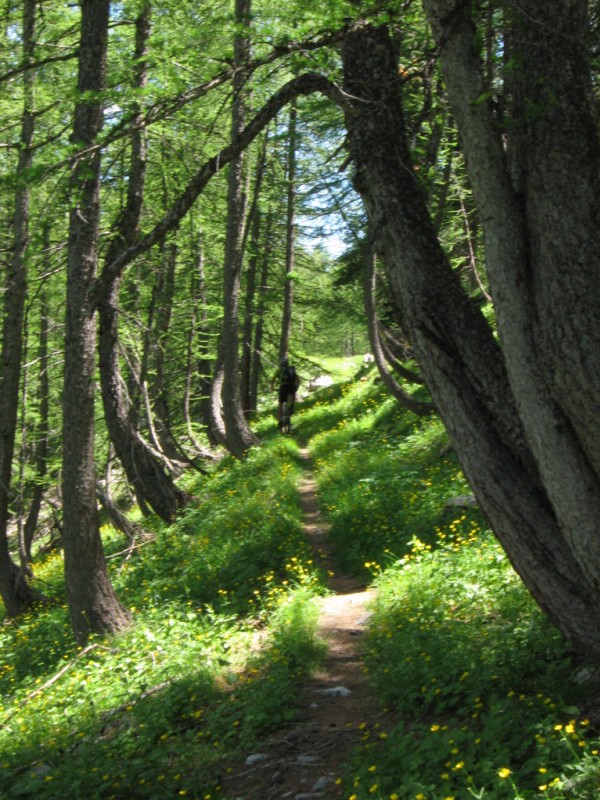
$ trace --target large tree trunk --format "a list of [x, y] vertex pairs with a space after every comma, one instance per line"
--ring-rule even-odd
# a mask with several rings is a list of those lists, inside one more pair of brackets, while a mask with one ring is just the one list
[[[551, 407], [551, 398], [543, 398], [545, 383], [534, 383], [538, 372], [522, 342], [513, 342], [507, 359], [510, 382], [502, 351], [481, 313], [464, 292], [437, 239], [412, 167], [402, 112], [401, 92], [393, 46], [386, 29], [357, 25], [343, 46], [346, 96], [354, 99], [346, 110], [350, 149], [355, 165], [357, 190], [362, 194], [393, 293], [430, 390], [475, 493], [494, 530], [530, 591], [558, 626], [574, 642], [600, 656], [600, 610], [597, 591], [598, 569], [592, 575], [573, 540], [579, 535], [587, 542], [592, 519], [598, 520], [597, 505], [598, 482], [588, 480], [571, 496], [569, 475], [561, 487], [562, 499], [538, 460], [529, 434], [531, 405]], [[521, 249], [527, 239], [513, 200], [511, 216], [491, 214], [496, 230], [487, 232], [488, 247], [506, 248], [521, 270], [528, 264]], [[483, 173], [493, 158], [501, 162], [500, 140], [490, 155], [490, 141], [473, 131], [474, 162]], [[520, 278], [522, 287], [500, 285], [495, 290], [495, 303], [503, 303], [502, 292], [512, 291], [524, 312], [526, 275], [513, 269], [505, 277], [510, 285]], [[561, 455], [582, 480], [587, 474], [586, 460], [581, 453], [578, 462], [570, 457], [571, 445]], [[578, 534], [556, 509], [568, 503], [583, 528]], [[464, 74], [459, 88], [465, 94], [465, 112], [483, 108], [474, 102], [480, 95], [466, 90]], [[489, 179], [495, 193], [510, 193], [510, 186], [498, 174]], [[470, 59], [473, 37], [456, 50], [457, 59]], [[570, 434], [555, 413], [553, 440]], [[589, 549], [590, 566], [596, 564], [600, 536]], [[520, 350], [523, 363], [519, 369], [524, 386], [514, 377]], [[514, 322], [523, 336], [524, 319], [517, 312]], [[448, 48], [453, 33], [445, 28], [444, 46]], [[455, 3], [428, 3], [427, 7], [442, 5], [455, 11]], [[502, 325], [503, 345], [506, 349], [506, 322]]]
[[[74, 164], [71, 179], [71, 203], [68, 250], [65, 351], [65, 371], [63, 405], [63, 490], [65, 573], [70, 614], [76, 639], [84, 641], [90, 633], [116, 632], [129, 624], [129, 615], [116, 596], [110, 582], [100, 536], [96, 499], [96, 473], [94, 457], [94, 414], [96, 337], [93, 295], [98, 252], [100, 158], [98, 153], [78, 157]], [[109, 0], [83, 0], [79, 57], [78, 102], [75, 111], [73, 139], [80, 146], [90, 148], [102, 127], [102, 105], [98, 95], [105, 85], [109, 8]]]
[[596, 284], [600, 258], [599, 196], [600, 147], [588, 58], [586, 2], [552, 5], [533, 0], [520, 4], [510, 37], [513, 58], [521, 65], [513, 77], [513, 126], [518, 135], [508, 138], [513, 174], [508, 172], [497, 127], [488, 106], [472, 102], [483, 93], [480, 65], [465, 44], [475, 31], [470, 16], [447, 2], [424, 3], [437, 38], [444, 43], [442, 59], [449, 95], [453, 104], [486, 242], [486, 259], [507, 369], [527, 438], [562, 533], [582, 570], [596, 603], [600, 593], [600, 425], [597, 412], [600, 389], [600, 297], [589, 289]]
[[[517, 143], [522, 151], [515, 160], [525, 168], [517, 178], [525, 198], [516, 195], [490, 108], [473, 102], [483, 91], [480, 69], [472, 51], [463, 50], [474, 29], [469, 14], [455, 8], [450, 26], [441, 22], [449, 12], [448, 3], [427, 2], [426, 6], [437, 36], [446, 40], [442, 53], [448, 90], [461, 131], [467, 164], [484, 229], [487, 264], [504, 354], [529, 446], [533, 452], [559, 524], [596, 594], [600, 591], [600, 511], [598, 398], [600, 386], [600, 336], [598, 299], [588, 290], [597, 275], [599, 251], [597, 192], [598, 142], [586, 96], [589, 72], [581, 61], [585, 49], [585, 15], [556, 10], [558, 16], [550, 24], [545, 3], [528, 2], [526, 25], [516, 23], [513, 45], [522, 67], [519, 78], [523, 109], [516, 108], [517, 119], [524, 130]], [[560, 46], [566, 31], [570, 33], [564, 47]], [[566, 86], [563, 72], [572, 76]]]

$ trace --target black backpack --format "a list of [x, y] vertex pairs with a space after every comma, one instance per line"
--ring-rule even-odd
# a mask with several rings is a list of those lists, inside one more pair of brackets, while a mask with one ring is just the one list
[[288, 364], [283, 367], [281, 373], [281, 382], [283, 386], [295, 388], [296, 384], [296, 371], [294, 366]]

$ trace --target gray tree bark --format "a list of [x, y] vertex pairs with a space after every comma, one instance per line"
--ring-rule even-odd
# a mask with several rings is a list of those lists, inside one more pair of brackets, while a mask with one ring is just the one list
[[[171, 521], [186, 502], [185, 494], [179, 490], [163, 462], [151, 449], [136, 426], [124, 389], [119, 360], [119, 289], [123, 272], [109, 272], [109, 266], [123, 248], [133, 243], [137, 236], [143, 201], [146, 167], [146, 138], [142, 125], [134, 125], [132, 135], [132, 151], [126, 203], [114, 227], [114, 235], [108, 249], [97, 295], [99, 319], [99, 333], [100, 377], [105, 418], [112, 444], [143, 509], [147, 504], [164, 520]], [[146, 3], [136, 21], [135, 69], [134, 82], [137, 88], [143, 89], [147, 81], [147, 66], [145, 58], [151, 25], [150, 6]], [[137, 113], [134, 109], [134, 120]]]
[[[96, 498], [96, 473], [94, 455], [94, 411], [96, 336], [95, 305], [93, 295], [98, 254], [100, 156], [97, 152], [75, 158], [70, 181], [71, 201], [68, 248], [63, 419], [63, 502], [65, 574], [70, 615], [76, 639], [83, 642], [90, 633], [111, 633], [122, 629], [129, 624], [129, 614], [117, 597], [110, 582], [100, 536]], [[85, 149], [93, 144], [102, 126], [103, 117], [100, 93], [105, 87], [109, 8], [109, 0], [82, 0], [81, 33], [79, 56], [78, 98], [72, 139]]]
[[[482, 95], [471, 82], [478, 70], [464, 67], [473, 57], [472, 39], [465, 39], [469, 28], [460, 14], [465, 4], [425, 2], [430, 15], [441, 8], [461, 23], [449, 29], [446, 21], [437, 32], [447, 56], [451, 46], [457, 60], [447, 67], [464, 99], [454, 105], [463, 136], [471, 140], [470, 171], [479, 171], [484, 196], [502, 197], [502, 206], [488, 206], [486, 242], [492, 273], [496, 273], [493, 297], [502, 318], [502, 349], [483, 317], [464, 291], [439, 244], [412, 167], [402, 110], [401, 88], [392, 43], [385, 29], [360, 24], [349, 34], [342, 48], [346, 94], [352, 99], [346, 111], [350, 150], [354, 161], [356, 188], [362, 195], [390, 283], [394, 302], [398, 305], [429, 388], [476, 495], [495, 532], [527, 587], [564, 634], [578, 645], [600, 655], [597, 553], [600, 535], [592, 545], [590, 536], [597, 513], [598, 480], [592, 481], [585, 453], [575, 456], [572, 426], [556, 414], [556, 404], [533, 359], [531, 324], [525, 325], [529, 283], [527, 250], [535, 249], [544, 233], [542, 226], [527, 233], [506, 172], [500, 137], [489, 138], [492, 122], [484, 103], [473, 103]], [[534, 442], [535, 420], [554, 420], [551, 447], [553, 467], [545, 466]], [[566, 463], [584, 484], [571, 489], [571, 475], [558, 488], [550, 474]], [[560, 509], [568, 507], [579, 519], [568, 522]], [[582, 563], [583, 544], [589, 544], [588, 556], [590, 563]], [[493, 264], [500, 257], [504, 265], [498, 276]], [[557, 439], [562, 440], [565, 450], [556, 453]], [[567, 19], [556, 30], [566, 31]], [[565, 317], [571, 312], [562, 304]], [[597, 227], [589, 232], [593, 240]]]
[[510, 34], [511, 56], [520, 64], [512, 79], [512, 134], [508, 138], [508, 153], [504, 153], [496, 122], [488, 104], [472, 102], [483, 93], [482, 68], [471, 49], [464, 49], [474, 27], [468, 11], [455, 3], [426, 0], [425, 7], [441, 49], [442, 63], [485, 236], [487, 266], [506, 365], [528, 443], [539, 470], [561, 532], [586, 578], [587, 587], [597, 602], [600, 591], [600, 425], [597, 412], [600, 389], [600, 295], [595, 290], [600, 262], [600, 144], [590, 74], [586, 2], [552, 5], [533, 0], [518, 5]]
[[[243, 254], [242, 247], [245, 216], [245, 198], [243, 190], [243, 151], [230, 162], [228, 178], [228, 212], [224, 272], [224, 312], [222, 338], [223, 371], [222, 397], [227, 447], [234, 456], [242, 457], [250, 447], [259, 443], [258, 437], [252, 432], [244, 415], [241, 402], [239, 363], [239, 298]], [[241, 27], [234, 40], [234, 63], [240, 66], [247, 63], [249, 54], [249, 38], [250, 0], [236, 0], [235, 5], [236, 20]], [[232, 109], [231, 135], [232, 141], [238, 139], [243, 129], [246, 115], [246, 96], [248, 91], [243, 74], [239, 72], [234, 76], [233, 85], [234, 98]]]

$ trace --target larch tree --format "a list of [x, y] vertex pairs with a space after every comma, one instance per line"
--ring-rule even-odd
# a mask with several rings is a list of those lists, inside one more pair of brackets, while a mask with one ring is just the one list
[[292, 329], [296, 234], [296, 188], [297, 113], [296, 100], [290, 103], [288, 130], [286, 182], [286, 217], [285, 240], [285, 269], [283, 299], [283, 307], [279, 348], [279, 356], [280, 360], [288, 356]]
[[356, 22], [343, 44], [347, 127], [357, 189], [362, 195], [396, 304], [437, 407], [485, 515], [530, 592], [564, 634], [579, 647], [600, 655], [599, 558], [600, 493], [597, 401], [600, 376], [600, 299], [595, 282], [599, 257], [599, 143], [587, 45], [588, 25], [585, 2], [549, 5], [539, 0], [508, 4], [515, 83], [509, 118], [499, 121], [484, 83], [482, 57], [473, 46], [477, 39], [471, 5], [453, 0], [425, 0], [424, 4], [438, 44], [449, 97], [456, 118], [485, 241], [486, 260], [500, 340], [461, 285], [436, 236], [413, 165], [408, 140], [395, 44], [386, 27]]
[[[244, 154], [242, 150], [230, 161], [228, 177], [228, 206], [224, 264], [224, 300], [223, 329], [220, 347], [223, 363], [221, 394], [227, 448], [239, 458], [252, 446], [258, 444], [258, 438], [251, 430], [242, 409], [239, 365], [239, 300], [243, 255], [244, 227], [246, 220], [246, 198], [244, 190]], [[234, 64], [238, 68], [232, 82], [233, 96], [231, 127], [231, 138], [234, 143], [244, 127], [247, 111], [248, 85], [245, 78], [243, 68], [249, 61], [250, 42], [250, 0], [235, 0], [235, 16], [238, 27], [234, 41]]]
[[71, 621], [76, 638], [82, 642], [92, 633], [116, 632], [129, 624], [129, 614], [116, 596], [109, 577], [100, 535], [96, 498], [95, 431], [96, 307], [94, 294], [98, 256], [98, 236], [100, 209], [100, 152], [94, 145], [103, 125], [103, 99], [101, 94], [106, 84], [106, 64], [109, 12], [109, 0], [83, 0], [81, 10], [81, 31], [77, 93], [72, 141], [79, 150], [73, 162], [70, 184], [71, 202], [68, 249], [63, 414], [63, 536], [65, 559], [65, 575]]
[[23, 335], [27, 286], [27, 253], [30, 237], [30, 197], [28, 172], [33, 164], [34, 106], [34, 82], [33, 63], [35, 47], [36, 0], [26, 0], [23, 6], [22, 44], [23, 84], [23, 104], [16, 170], [14, 209], [12, 232], [13, 238], [12, 253], [8, 265], [4, 290], [4, 309], [2, 329], [0, 386], [0, 592], [7, 612], [11, 617], [18, 614], [42, 596], [28, 584], [25, 571], [14, 563], [9, 552], [8, 539], [12, 476], [19, 403], [19, 393], [23, 356]]
[[[139, 229], [144, 197], [147, 155], [147, 138], [138, 101], [134, 101], [131, 116], [132, 127], [130, 164], [125, 202], [114, 225], [113, 236], [105, 257], [105, 266], [100, 277], [98, 294], [100, 377], [105, 418], [111, 440], [128, 478], [143, 507], [147, 503], [162, 519], [170, 520], [185, 503], [185, 496], [177, 487], [159, 455], [152, 450], [136, 426], [124, 388], [119, 359], [119, 291], [123, 272], [110, 272], [107, 268], [123, 248], [134, 241]], [[151, 5], [145, 1], [135, 22], [135, 36], [133, 88], [141, 93], [147, 85], [148, 40], [151, 30]]]

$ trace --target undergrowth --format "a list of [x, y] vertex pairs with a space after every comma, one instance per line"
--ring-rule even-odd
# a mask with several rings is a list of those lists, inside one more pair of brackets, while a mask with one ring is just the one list
[[222, 767], [273, 727], [296, 717], [298, 680], [316, 666], [323, 652], [315, 634], [317, 615], [314, 599], [323, 589], [303, 534], [296, 486], [299, 472], [298, 448], [293, 440], [276, 438], [250, 454], [243, 463], [226, 461], [210, 476], [191, 487], [198, 501], [171, 527], [154, 523], [154, 532], [132, 554], [113, 531], [104, 532], [114, 586], [134, 614], [131, 631], [113, 639], [92, 640], [85, 649], [77, 648], [72, 640], [65, 600], [61, 550], [56, 550], [35, 565], [35, 574], [52, 598], [50, 605], [4, 625], [0, 632], [0, 797], [68, 800], [177, 797], [206, 798], [220, 796], [228, 778]]
[[469, 497], [470, 491], [438, 419], [416, 418], [400, 409], [375, 381], [363, 380], [332, 390], [323, 409], [316, 406], [306, 411], [306, 428], [312, 429], [314, 417], [327, 416], [329, 428], [313, 434], [311, 444], [323, 507], [329, 517], [341, 567], [364, 577], [371, 575], [378, 590], [365, 651], [368, 674], [388, 719], [372, 728], [361, 722], [362, 744], [340, 780], [345, 800], [473, 800], [530, 800], [540, 798], [590, 800], [600, 797], [599, 739], [579, 709], [588, 695], [599, 690], [592, 669], [575, 656], [530, 597]]
[[319, 663], [323, 648], [316, 636], [316, 596], [325, 590], [303, 532], [297, 485], [302, 468], [297, 441], [309, 444], [323, 511], [328, 515], [341, 569], [376, 584], [378, 591], [365, 648], [366, 670], [382, 709], [378, 725], [355, 721], [363, 737], [349, 764], [339, 768], [338, 791], [343, 800], [534, 800], [592, 800], [600, 796], [599, 739], [581, 711], [582, 702], [595, 688], [592, 670], [573, 654], [528, 595], [477, 510], [467, 499], [469, 489], [437, 418], [417, 418], [401, 409], [365, 369], [351, 378], [347, 362], [344, 381], [309, 397], [298, 406], [293, 437], [279, 437], [271, 414], [257, 423], [264, 443], [240, 463], [226, 459], [211, 473], [185, 485], [196, 500], [171, 527], [146, 519], [147, 534], [132, 551], [115, 531], [103, 530], [113, 583], [133, 614], [132, 629], [118, 637], [91, 640], [85, 649], [75, 647], [69, 626], [60, 548], [38, 559], [34, 569], [51, 603], [5, 625], [0, 629], [0, 797], [58, 800], [182, 797], [206, 800], [244, 796], [229, 766], [244, 758], [271, 729], [296, 719], [298, 685]]

